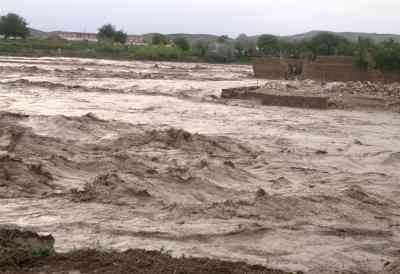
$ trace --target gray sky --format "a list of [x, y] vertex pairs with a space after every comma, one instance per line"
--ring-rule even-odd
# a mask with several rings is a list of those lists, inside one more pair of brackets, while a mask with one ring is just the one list
[[250, 35], [265, 33], [270, 33], [278, 35], [288, 35], [313, 30], [351, 31], [364, 32], [391, 33], [400, 33], [400, 0], [253, 0], [114, 0], [0, 0], [0, 14], [15, 12], [25, 17], [33, 28], [49, 31], [58, 30], [95, 32], [103, 23], [111, 23], [131, 34], [139, 34], [151, 32], [172, 33], [184, 32], [191, 33], [227, 34], [234, 37], [241, 33], [246, 33]]

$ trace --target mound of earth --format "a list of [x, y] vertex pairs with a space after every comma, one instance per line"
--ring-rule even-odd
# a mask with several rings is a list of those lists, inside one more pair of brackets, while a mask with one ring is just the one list
[[0, 228], [0, 272], [4, 274], [3, 269], [10, 267], [17, 267], [30, 262], [43, 255], [51, 255], [54, 251], [54, 239], [51, 235], [47, 236], [41, 236], [34, 232], [23, 230], [17, 227], [11, 226], [6, 226], [2, 225]]
[[241, 262], [230, 262], [201, 258], [173, 258], [166, 252], [138, 250], [140, 249], [130, 250], [120, 253], [110, 251], [84, 250], [74, 250], [66, 254], [58, 254], [54, 253], [54, 239], [51, 235], [47, 236], [41, 236], [36, 233], [29, 231], [23, 231], [18, 228], [12, 228], [0, 227], [0, 272], [4, 274], [47, 273], [108, 273], [112, 274], [133, 273], [143, 273], [160, 274], [169, 273], [174, 274], [178, 273], [209, 274], [215, 273], [222, 274], [240, 274], [244, 273], [253, 274], [284, 274], [288, 272], [270, 269], [259, 265], [251, 265]]
[[251, 265], [241, 262], [231, 262], [201, 258], [174, 258], [167, 254], [157, 251], [129, 250], [121, 253], [113, 252], [104, 252], [92, 250], [87, 250], [81, 251], [77, 250], [67, 254], [57, 254], [52, 256], [39, 258], [28, 263], [23, 264], [18, 267], [7, 267], [0, 273], [9, 274], [48, 273], [82, 273], [89, 274], [93, 273], [116, 274], [128, 273], [137, 274], [206, 274], [241, 274], [245, 273], [250, 274], [289, 274], [286, 272], [277, 270], [269, 269], [260, 265]]

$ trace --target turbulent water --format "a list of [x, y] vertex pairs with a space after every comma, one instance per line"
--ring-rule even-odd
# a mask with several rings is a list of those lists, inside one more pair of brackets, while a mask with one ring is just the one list
[[262, 106], [255, 103], [219, 100], [221, 88], [265, 84], [253, 79], [249, 66], [142, 62], [124, 62], [60, 58], [24, 58], [0, 57], [0, 223], [10, 223], [55, 235], [57, 251], [89, 247], [123, 250], [133, 248], [170, 250], [173, 255], [198, 256], [260, 263], [274, 268], [311, 273], [330, 273], [343, 270], [362, 271], [381, 270], [385, 262], [400, 255], [400, 115], [392, 112], [336, 110], [313, 110]]

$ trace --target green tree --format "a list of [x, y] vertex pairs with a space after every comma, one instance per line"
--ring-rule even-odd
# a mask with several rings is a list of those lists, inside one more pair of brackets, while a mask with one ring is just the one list
[[169, 40], [168, 39], [165, 35], [159, 33], [155, 33], [152, 37], [152, 44], [155, 45], [164, 45], [168, 44]]
[[295, 59], [303, 58], [307, 58], [313, 55], [311, 50], [310, 47], [310, 42], [306, 40], [293, 41], [282, 39], [281, 39], [279, 43], [280, 51], [281, 55], [288, 58], [297, 58]]
[[184, 51], [189, 51], [190, 49], [190, 44], [187, 39], [186, 39], [183, 37], [179, 37], [174, 40], [174, 44], [179, 48]]
[[321, 55], [325, 56], [342, 55], [352, 55], [353, 49], [351, 44], [348, 40], [344, 38], [331, 33], [321, 33], [312, 38], [311, 43], [311, 48], [315, 56]]
[[120, 30], [115, 32], [113, 37], [113, 41], [123, 44], [125, 44], [127, 40], [128, 36], [123, 30]]
[[125, 44], [127, 40], [128, 36], [123, 30], [116, 31], [116, 27], [111, 24], [104, 24], [98, 31], [98, 32], [97, 36], [99, 40], [116, 42], [118, 43]]
[[8, 39], [10, 37], [20, 37], [25, 39], [25, 38], [29, 36], [30, 32], [28, 28], [28, 24], [25, 20], [25, 19], [16, 14], [12, 13], [0, 17], [0, 34], [4, 36], [5, 39]]
[[376, 51], [376, 46], [372, 40], [368, 38], [365, 38], [359, 37], [357, 42], [355, 46], [355, 49], [353, 54], [355, 63], [359, 68], [366, 69], [372, 69], [376, 67], [376, 64], [374, 59], [373, 56]]
[[194, 44], [194, 48], [196, 52], [199, 56], [204, 57], [207, 53], [210, 47], [211, 42], [207, 39], [203, 39], [196, 41], [196, 43]]
[[215, 43], [211, 45], [210, 45], [208, 49], [205, 57], [206, 57], [208, 61], [225, 63], [234, 61], [234, 48], [232, 43], [222, 43], [224, 44], [219, 43]]
[[254, 39], [252, 39], [245, 34], [240, 34], [236, 39], [234, 43], [234, 46], [236, 50], [239, 57], [249, 57], [255, 54], [256, 48], [256, 44]]
[[381, 70], [386, 71], [400, 71], [400, 43], [396, 42], [392, 39], [385, 41], [378, 46], [374, 57], [376, 63], [376, 67]]
[[115, 27], [111, 24], [104, 24], [98, 31], [98, 32], [97, 36], [99, 40], [114, 40], [116, 32], [116, 31]]
[[257, 46], [261, 52], [265, 55], [270, 56], [279, 56], [280, 52], [280, 45], [279, 40], [276, 36], [267, 34], [264, 34], [259, 37], [257, 41]]

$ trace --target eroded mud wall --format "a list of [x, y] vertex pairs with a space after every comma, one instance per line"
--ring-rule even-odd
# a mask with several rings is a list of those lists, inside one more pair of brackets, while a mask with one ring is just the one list
[[[387, 83], [400, 82], [400, 72], [383, 72], [375, 70], [363, 70], [354, 65], [353, 57], [339, 56], [322, 56], [313, 61], [308, 61], [279, 58], [255, 58], [253, 62], [254, 73], [256, 78], [275, 79], [275, 80], [288, 79], [294, 76], [304, 79], [308, 79], [327, 82], [338, 81], [342, 82], [357, 81], [366, 81]], [[296, 67], [296, 71], [292, 70]]]
[[286, 79], [288, 68], [288, 66], [286, 62], [282, 59], [280, 58], [266, 57], [264, 58], [257, 58], [253, 59], [253, 68], [255, 75], [256, 78], [273, 79], [279, 80], [283, 80]]
[[338, 57], [334, 56], [330, 57], [318, 57], [315, 61], [305, 62], [303, 69], [303, 78], [308, 79], [323, 81], [339, 81], [343, 82], [354, 81], [377, 81], [378, 79], [377, 74], [373, 72], [359, 69], [355, 66], [352, 57]]

